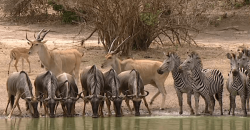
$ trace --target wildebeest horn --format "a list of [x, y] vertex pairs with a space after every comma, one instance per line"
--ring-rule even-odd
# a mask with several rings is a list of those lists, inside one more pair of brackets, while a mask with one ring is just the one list
[[102, 99], [103, 101], [107, 98], [106, 97], [101, 95], [97, 95], [97, 98]]
[[82, 99], [89, 101], [93, 96], [94, 95], [89, 95], [91, 96], [87, 96]]
[[58, 101], [62, 100], [62, 98], [54, 98], [54, 100]]
[[70, 98], [75, 101], [80, 100], [78, 99], [83, 97], [80, 95], [84, 92], [82, 92], [78, 94], [78, 98], [72, 97]]
[[32, 100], [32, 97], [26, 97], [27, 100], [30, 101]]
[[145, 90], [144, 91], [148, 94], [144, 95], [140, 95], [141, 98], [148, 96], [149, 92]]
[[48, 98], [44, 99], [44, 101], [47, 101], [51, 99], [52, 98]]
[[125, 96], [123, 95], [121, 95], [118, 97], [124, 100], [125, 98]]
[[27, 31], [26, 33], [26, 38], [29, 42], [33, 42], [32, 41], [28, 39], [27, 35]]

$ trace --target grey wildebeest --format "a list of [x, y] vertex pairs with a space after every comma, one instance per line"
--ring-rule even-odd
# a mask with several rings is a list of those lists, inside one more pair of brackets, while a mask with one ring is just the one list
[[206, 106], [205, 110], [207, 110], [208, 105], [209, 105], [210, 111], [205, 111], [207, 113], [208, 112], [212, 115], [214, 110], [215, 103], [214, 94], [219, 103], [220, 107], [221, 115], [223, 115], [222, 102], [222, 95], [223, 91], [224, 79], [222, 74], [219, 70], [213, 69], [203, 69], [203, 65], [200, 56], [195, 52], [190, 52], [192, 53], [188, 54], [188, 58], [179, 66], [179, 70], [182, 71], [191, 71], [191, 77], [193, 81], [192, 87], [194, 92], [195, 102], [195, 114], [198, 115], [199, 99], [200, 95], [204, 98], [206, 105]]
[[162, 65], [162, 62], [158, 61], [148, 60], [137, 60], [131, 59], [121, 60], [118, 58], [120, 54], [121, 53], [108, 53], [105, 57], [106, 59], [104, 63], [103, 63], [101, 67], [104, 68], [108, 66], [110, 66], [117, 72], [118, 76], [121, 72], [134, 69], [139, 72], [142, 79], [144, 85], [150, 84], [157, 88], [158, 88], [158, 92], [154, 95], [150, 101], [150, 104], [152, 104], [154, 100], [160, 93], [162, 94], [162, 98], [161, 107], [160, 109], [164, 109], [165, 106], [166, 92], [164, 85], [164, 83], [169, 74], [169, 72], [165, 72], [165, 73], [161, 75], [157, 73], [157, 69]]
[[126, 97], [119, 94], [121, 94], [120, 87], [120, 82], [117, 74], [115, 70], [114, 69], [110, 69], [110, 70], [105, 73], [104, 72], [105, 84], [104, 91], [105, 91], [107, 98], [107, 100], [106, 101], [109, 113], [109, 116], [111, 116], [110, 106], [111, 104], [110, 100], [111, 101], [113, 102], [114, 109], [116, 113], [116, 116], [119, 117], [123, 115], [122, 112], [121, 106], [122, 102], [125, 98]]
[[75, 104], [78, 99], [79, 99], [80, 95], [80, 93], [78, 96], [78, 89], [74, 79], [70, 74], [66, 73], [63, 73], [57, 76], [58, 87], [58, 90], [56, 94], [58, 98], [59, 97], [62, 98], [61, 103], [62, 108], [64, 113], [64, 115], [71, 116], [73, 116], [75, 113]]
[[28, 49], [21, 47], [16, 47], [18, 48], [13, 48], [10, 52], [10, 59], [11, 59], [9, 63], [8, 72], [9, 75], [10, 67], [10, 66], [13, 60], [17, 60], [16, 61], [14, 65], [16, 69], [17, 73], [18, 72], [17, 65], [20, 58], [22, 58], [22, 69], [23, 71], [24, 64], [24, 60], [25, 58], [29, 65], [29, 74], [31, 71], [30, 62], [28, 58], [29, 56], [28, 51], [29, 53], [29, 49]]
[[247, 116], [246, 105], [247, 92], [246, 83], [247, 75], [246, 77], [245, 71], [244, 69], [240, 69], [239, 66], [237, 56], [233, 53], [227, 53], [227, 58], [230, 59], [230, 65], [231, 69], [229, 73], [229, 77], [226, 83], [226, 87], [230, 94], [230, 105], [229, 114], [228, 112], [229, 116], [232, 108], [233, 109], [232, 112], [233, 115], [235, 115], [235, 110], [236, 106], [235, 101], [236, 96], [239, 95], [241, 99], [241, 103], [244, 116]]
[[44, 33], [44, 29], [42, 29], [38, 34], [38, 35], [35, 41], [32, 41], [27, 38], [27, 32], [26, 34], [26, 38], [29, 42], [27, 43], [32, 46], [30, 47], [29, 51], [29, 54], [33, 54], [37, 53], [42, 63], [43, 66], [44, 64], [45, 69], [50, 71], [56, 76], [64, 72], [71, 74], [75, 79], [76, 80], [76, 84], [78, 84], [79, 78], [79, 71], [80, 67], [81, 59], [83, 55], [79, 51], [75, 49], [59, 50], [55, 50], [49, 51], [45, 43], [48, 41], [43, 41], [43, 40], [46, 35], [50, 30], [48, 30], [41, 36], [40, 36], [43, 31]]
[[166, 55], [166, 59], [164, 60], [162, 65], [161, 66], [157, 71], [159, 74], [163, 74], [163, 73], [171, 71], [172, 72], [172, 76], [174, 80], [174, 87], [176, 91], [179, 103], [180, 111], [179, 109], [179, 114], [182, 114], [183, 112], [183, 108], [182, 110], [183, 104], [183, 96], [182, 98], [183, 93], [187, 93], [187, 102], [190, 108], [190, 112], [192, 116], [194, 113], [194, 111], [191, 104], [191, 95], [193, 94], [192, 83], [192, 78], [191, 78], [189, 73], [185, 71], [184, 70], [181, 74], [179, 71], [179, 69], [178, 69], [181, 63], [180, 57], [174, 52], [168, 52]]
[[[82, 88], [84, 96], [84, 102], [83, 115], [85, 115], [86, 102], [90, 101], [92, 108], [92, 113], [93, 111], [92, 117], [95, 118], [99, 117], [99, 114], [102, 116], [103, 116], [103, 111], [102, 111], [104, 103], [104, 101], [106, 98], [104, 95], [104, 77], [102, 72], [94, 65], [92, 67], [88, 67], [84, 68], [80, 75], [81, 85], [82, 83]], [[99, 110], [99, 113], [98, 112]]]
[[[37, 109], [38, 103], [37, 98], [33, 96], [32, 89], [32, 85], [30, 80], [26, 72], [22, 71], [20, 72], [15, 72], [10, 75], [7, 80], [6, 87], [7, 85], [8, 101], [6, 108], [4, 112], [4, 115], [7, 114], [7, 111], [9, 103], [11, 102], [12, 109], [9, 115], [7, 116], [10, 118], [16, 106], [18, 107], [20, 113], [21, 115], [21, 110], [19, 104], [19, 99], [21, 98], [25, 100], [26, 102], [26, 106], [29, 110], [32, 116], [33, 117], [37, 118], [39, 117], [39, 113]], [[14, 107], [13, 105], [14, 103]]]
[[[149, 94], [149, 92], [144, 90], [144, 87], [142, 79], [140, 76], [139, 72], [138, 72], [134, 69], [131, 70], [122, 72], [118, 76], [121, 85], [120, 90], [126, 97], [125, 101], [127, 105], [128, 106], [131, 113], [132, 113], [132, 111], [129, 104], [129, 100], [132, 100], [133, 102], [134, 107], [135, 111], [135, 116], [139, 116], [140, 115], [139, 108], [140, 110], [141, 99], [145, 100], [144, 101], [144, 103], [150, 115], [151, 115], [151, 112], [149, 108], [145, 97]], [[147, 94], [144, 93], [146, 92]]]
[[[40, 74], [36, 77], [34, 82], [35, 88], [35, 92], [36, 96], [38, 96], [42, 97], [42, 99], [44, 106], [45, 115], [48, 116], [49, 113], [49, 117], [55, 117], [55, 107], [57, 103], [57, 102], [61, 100], [61, 98], [57, 98], [56, 95], [56, 91], [58, 87], [57, 80], [55, 75], [53, 75], [51, 71], [47, 71]], [[48, 110], [49, 108], [49, 112], [48, 114]]]

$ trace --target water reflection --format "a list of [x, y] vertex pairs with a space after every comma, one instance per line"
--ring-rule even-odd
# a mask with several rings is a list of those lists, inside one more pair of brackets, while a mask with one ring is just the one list
[[126, 130], [130, 129], [141, 130], [159, 130], [163, 129], [174, 130], [230, 130], [249, 130], [249, 119], [241, 117], [229, 117], [231, 116], [223, 117], [176, 117], [170, 116], [172, 117], [123, 117], [119, 118], [115, 117], [96, 118], [88, 117], [82, 117], [60, 118], [41, 118], [37, 119], [27, 118], [0, 119], [0, 129], [9, 130], [35, 130], [33, 129], [40, 130], [99, 130], [97, 129], [106, 130], [113, 130], [122, 129]]

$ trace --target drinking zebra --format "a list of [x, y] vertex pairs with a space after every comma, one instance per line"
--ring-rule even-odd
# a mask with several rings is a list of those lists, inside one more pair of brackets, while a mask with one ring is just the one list
[[193, 94], [192, 83], [191, 79], [190, 74], [188, 74], [185, 70], [183, 73], [179, 73], [178, 68], [181, 63], [181, 61], [178, 55], [174, 52], [170, 52], [166, 54], [166, 58], [161, 66], [157, 71], [159, 74], [163, 74], [163, 73], [171, 71], [172, 72], [172, 76], [174, 80], [174, 85], [178, 98], [180, 110], [179, 109], [179, 114], [182, 114], [183, 112], [183, 107], [182, 109], [183, 103], [183, 96], [182, 98], [183, 93], [187, 93], [187, 102], [190, 108], [190, 114], [193, 115], [194, 113], [194, 111], [191, 105], [191, 95]]
[[233, 109], [232, 114], [233, 115], [235, 115], [235, 106], [236, 108], [235, 99], [236, 95], [240, 95], [241, 100], [242, 108], [244, 115], [245, 116], [247, 116], [246, 105], [246, 98], [247, 94], [246, 83], [246, 76], [243, 69], [239, 69], [238, 61], [236, 55], [233, 53], [227, 53], [227, 58], [230, 59], [230, 64], [231, 68], [228, 79], [226, 83], [226, 87], [230, 94], [230, 105], [229, 114], [228, 112], [229, 116], [232, 108]]
[[206, 69], [204, 70], [200, 56], [195, 52], [191, 52], [191, 54], [189, 54], [187, 59], [179, 66], [180, 71], [186, 70], [185, 71], [191, 70], [191, 76], [193, 81], [193, 85], [192, 85], [194, 93], [195, 99], [195, 114], [198, 115], [199, 99], [200, 94], [205, 100], [206, 106], [209, 105], [210, 111], [208, 112], [212, 115], [214, 110], [215, 102], [214, 95], [219, 102], [221, 110], [221, 115], [223, 115], [222, 106], [222, 95], [223, 91], [224, 79], [222, 74], [219, 70], [213, 69], [214, 70]]

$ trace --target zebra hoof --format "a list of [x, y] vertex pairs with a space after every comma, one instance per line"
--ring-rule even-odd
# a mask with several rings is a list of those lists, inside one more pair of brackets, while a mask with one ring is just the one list
[[179, 115], [182, 115], [184, 113], [181, 111], [180, 110]]

